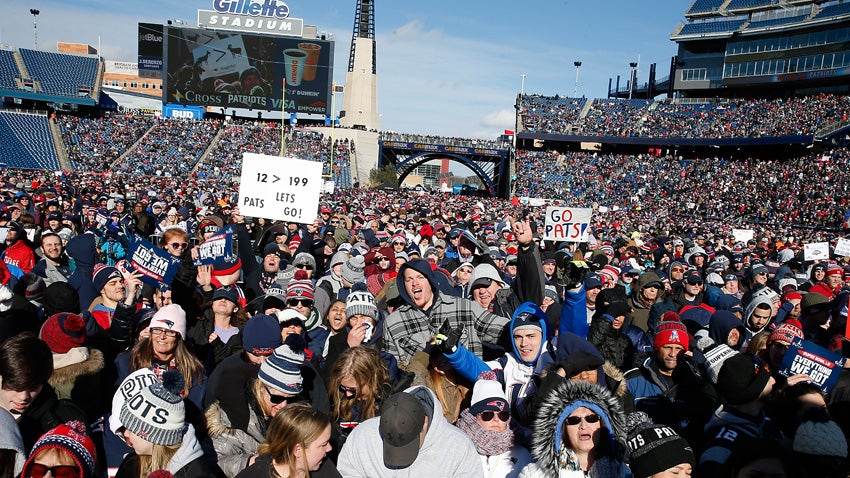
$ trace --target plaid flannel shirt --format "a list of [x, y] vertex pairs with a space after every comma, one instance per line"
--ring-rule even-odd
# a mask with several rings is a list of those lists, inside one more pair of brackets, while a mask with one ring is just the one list
[[435, 291], [434, 302], [429, 314], [414, 306], [407, 304], [401, 306], [388, 316], [384, 323], [383, 342], [383, 350], [395, 356], [400, 363], [408, 363], [415, 353], [424, 350], [426, 345], [437, 333], [446, 318], [453, 329], [462, 324], [464, 329], [460, 341], [465, 347], [480, 358], [484, 355], [482, 342], [497, 343], [502, 331], [507, 325], [510, 319], [490, 313], [471, 300], [440, 294]]

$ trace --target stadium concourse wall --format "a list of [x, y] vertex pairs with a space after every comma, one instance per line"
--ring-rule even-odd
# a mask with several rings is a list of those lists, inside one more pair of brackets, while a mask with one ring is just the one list
[[369, 176], [372, 169], [377, 168], [379, 152], [378, 142], [379, 136], [378, 132], [346, 128], [314, 127], [308, 129], [317, 131], [321, 133], [327, 138], [333, 137], [335, 141], [343, 141], [347, 139], [354, 144], [351, 169], [353, 174], [352, 183], [359, 181], [361, 185], [365, 185], [369, 183]]

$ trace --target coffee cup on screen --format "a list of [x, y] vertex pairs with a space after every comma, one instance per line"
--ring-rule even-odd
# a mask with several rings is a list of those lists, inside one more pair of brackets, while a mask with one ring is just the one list
[[298, 49], [288, 49], [283, 51], [284, 57], [285, 77], [287, 86], [300, 86], [303, 78], [306, 62], [308, 55], [305, 51]]
[[303, 78], [304, 81], [312, 81], [315, 79], [317, 66], [319, 61], [319, 57], [321, 49], [321, 45], [313, 43], [299, 43], [297, 48], [307, 53], [306, 63]]

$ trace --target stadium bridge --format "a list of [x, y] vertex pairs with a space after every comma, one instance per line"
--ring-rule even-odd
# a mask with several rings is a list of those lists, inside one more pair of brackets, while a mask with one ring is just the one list
[[510, 195], [510, 166], [513, 153], [511, 149], [503, 149], [485, 148], [470, 146], [459, 146], [424, 142], [388, 141], [380, 140], [379, 149], [378, 167], [382, 168], [388, 165], [393, 165], [398, 175], [400, 184], [418, 166], [429, 161], [447, 159], [464, 165], [471, 169], [487, 188], [490, 195], [507, 199]]

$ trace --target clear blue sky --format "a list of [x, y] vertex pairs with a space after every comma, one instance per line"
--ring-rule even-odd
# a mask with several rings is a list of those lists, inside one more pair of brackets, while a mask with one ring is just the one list
[[[663, 0], [622, 1], [606, 0], [587, 2], [565, 0], [485, 1], [447, 1], [377, 0], [376, 15], [379, 109], [383, 130], [492, 139], [505, 129], [514, 129], [514, 97], [520, 90], [522, 74], [526, 74], [525, 92], [572, 96], [575, 85], [575, 60], [581, 60], [578, 96], [606, 97], [608, 79], [621, 74], [623, 85], [629, 74], [628, 62], [640, 60], [640, 83], [647, 81], [650, 63], [657, 63], [658, 77], [666, 76], [677, 46], [668, 39], [691, 2]], [[183, 19], [195, 25], [198, 9], [212, 9], [212, 0], [169, 1], [159, 0], [106, 1], [6, 0], [0, 24], [0, 43], [31, 49], [33, 42], [31, 7], [40, 9], [38, 20], [39, 47], [55, 51], [57, 41], [89, 43], [97, 48], [99, 35], [102, 55], [109, 60], [136, 61], [137, 49], [137, 21], [163, 23], [169, 19]], [[295, 0], [288, 2], [292, 15], [335, 35], [335, 82], [344, 84], [356, 0]]]

